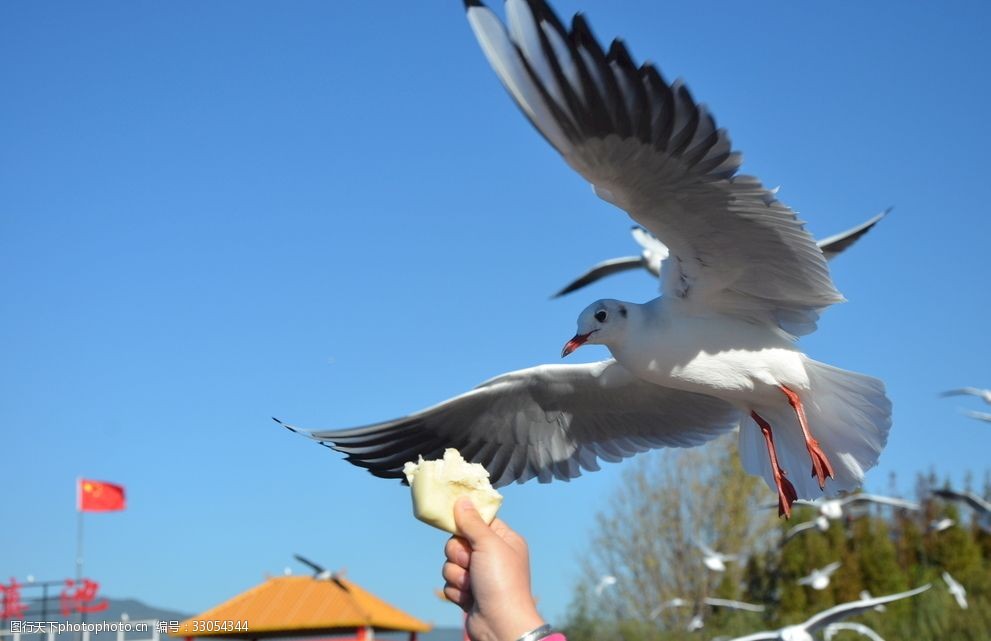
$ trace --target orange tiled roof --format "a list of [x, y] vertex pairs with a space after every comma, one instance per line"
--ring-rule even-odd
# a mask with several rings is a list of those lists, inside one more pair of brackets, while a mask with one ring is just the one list
[[[295, 636], [309, 634], [344, 632], [350, 629], [369, 627], [377, 629], [422, 632], [431, 629], [430, 625], [397, 609], [346, 579], [320, 579], [304, 576], [271, 577], [264, 582], [197, 616], [181, 622], [178, 632], [169, 632], [172, 636], [252, 638], [262, 636]], [[247, 622], [247, 630], [235, 628], [238, 622]]]

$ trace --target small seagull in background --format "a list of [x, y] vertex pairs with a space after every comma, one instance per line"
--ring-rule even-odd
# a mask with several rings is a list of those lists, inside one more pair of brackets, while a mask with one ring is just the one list
[[941, 532], [946, 530], [955, 525], [955, 521], [950, 518], [941, 518], [943, 519], [932, 520], [927, 527], [930, 532]]
[[947, 572], [945, 570], [942, 574], [943, 579], [947, 585], [950, 593], [954, 598], [961, 609], [968, 609], [968, 604], [966, 596], [966, 589]]
[[991, 503], [971, 492], [960, 492], [950, 489], [933, 490], [933, 494], [943, 499], [966, 504], [975, 512], [976, 521], [979, 527], [985, 531], [991, 533]]
[[662, 603], [653, 609], [649, 615], [650, 619], [655, 619], [665, 610], [674, 607], [682, 607], [691, 605], [691, 602], [685, 599], [677, 597]]
[[965, 411], [964, 414], [974, 419], [986, 422], [991, 422], [991, 413], [974, 411]]
[[798, 524], [790, 529], [784, 536], [782, 540], [782, 546], [800, 534], [812, 529], [816, 529], [821, 532], [826, 532], [829, 528], [829, 519], [821, 514], [813, 520]]
[[802, 504], [818, 508], [820, 515], [830, 520], [837, 520], [843, 517], [845, 508], [862, 503], [873, 503], [917, 511], [922, 509], [918, 503], [897, 498], [863, 493], [857, 493], [842, 498], [812, 501], [797, 500], [795, 504]]
[[927, 584], [921, 587], [909, 591], [871, 599], [854, 601], [832, 607], [813, 616], [800, 624], [792, 625], [773, 631], [764, 631], [737, 638], [732, 641], [814, 641], [812, 633], [850, 617], [865, 613], [872, 610], [878, 605], [914, 596], [929, 589], [931, 585]]
[[832, 641], [832, 637], [838, 632], [842, 630], [851, 631], [867, 637], [873, 641], [885, 641], [877, 632], [865, 625], [859, 623], [847, 622], [838, 622], [825, 627], [824, 634], [825, 641]]
[[816, 590], [823, 590], [829, 586], [832, 574], [841, 566], [841, 562], [837, 561], [819, 569], [814, 569], [808, 576], [800, 578], [797, 582], [801, 585], [807, 585]]
[[991, 389], [983, 389], [972, 387], [965, 387], [946, 391], [940, 394], [941, 397], [945, 397], [965, 395], [975, 396], [982, 399], [987, 404], [991, 405]]
[[695, 614], [692, 618], [687, 625], [687, 632], [694, 632], [703, 628], [704, 626], [704, 620], [701, 614]]
[[703, 553], [703, 564], [710, 570], [716, 572], [723, 572], [727, 569], [725, 563], [728, 561], [739, 561], [740, 555], [719, 553], [713, 550], [701, 542], [695, 543]]
[[765, 612], [765, 606], [757, 604], [753, 604], [739, 601], [712, 597], [707, 597], [702, 600], [706, 604], [715, 607], [722, 607], [731, 609], [748, 611], [753, 612]]
[[617, 578], [612, 575], [603, 575], [600, 579], [598, 583], [595, 588], [595, 592], [596, 596], [601, 596], [604, 591], [617, 583]]
[[[870, 592], [866, 590], [860, 592], [859, 596], [861, 600], [867, 600], [873, 598]], [[882, 612], [886, 611], [886, 606], [882, 604], [877, 605], [874, 609], [877, 612]]]
[[[578, 290], [607, 276], [629, 270], [643, 269], [655, 277], [660, 278], [662, 261], [669, 256], [669, 248], [646, 229], [635, 225], [632, 229], [633, 238], [641, 248], [641, 254], [637, 256], [629, 256], [609, 259], [595, 265], [577, 279], [567, 285], [552, 297], [557, 298]], [[891, 211], [891, 207], [865, 222], [855, 227], [817, 242], [826, 259], [830, 260], [854, 244]]]

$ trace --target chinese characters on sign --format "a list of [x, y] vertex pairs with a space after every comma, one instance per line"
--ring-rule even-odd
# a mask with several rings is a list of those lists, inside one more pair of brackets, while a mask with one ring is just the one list
[[99, 612], [107, 609], [109, 604], [105, 599], [99, 602], [95, 602], [99, 584], [89, 579], [82, 579], [78, 581], [67, 579], [64, 588], [60, 594], [60, 609], [63, 616], [68, 617], [74, 613], [90, 613]]

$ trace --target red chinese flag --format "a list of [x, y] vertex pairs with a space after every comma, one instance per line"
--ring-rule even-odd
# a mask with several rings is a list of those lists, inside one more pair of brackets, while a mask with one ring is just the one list
[[125, 491], [123, 486], [105, 482], [85, 479], [79, 479], [78, 496], [78, 511], [87, 512], [117, 511], [125, 509]]

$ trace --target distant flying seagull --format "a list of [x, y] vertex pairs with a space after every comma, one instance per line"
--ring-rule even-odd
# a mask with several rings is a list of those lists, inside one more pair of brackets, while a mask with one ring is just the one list
[[[636, 226], [632, 229], [633, 238], [641, 248], [641, 255], [610, 259], [597, 264], [580, 277], [567, 285], [552, 297], [556, 298], [578, 290], [604, 277], [629, 270], [640, 269], [647, 271], [655, 277], [660, 277], [662, 261], [668, 257], [670, 251], [663, 243], [642, 227]], [[856, 227], [817, 242], [826, 259], [830, 260], [852, 245], [875, 226], [892, 208], [888, 209]]]
[[686, 627], [688, 632], [693, 632], [704, 628], [704, 620], [701, 614], [695, 614], [688, 623]]
[[789, 529], [782, 539], [782, 545], [804, 532], [808, 531], [812, 529], [816, 529], [821, 532], [826, 532], [829, 528], [829, 519], [822, 515], [820, 515], [809, 521], [798, 524]]
[[972, 387], [965, 387], [946, 391], [940, 394], [942, 397], [946, 397], [962, 395], [972, 395], [982, 399], [986, 403], [991, 404], [991, 389], [983, 389]]
[[941, 518], [943, 519], [933, 520], [929, 522], [928, 530], [934, 532], [942, 532], [956, 524], [952, 518]]
[[891, 506], [897, 508], [917, 511], [922, 509], [918, 503], [898, 498], [864, 493], [857, 493], [842, 498], [811, 501], [798, 501], [802, 504], [817, 508], [820, 515], [830, 520], [837, 520], [843, 518], [845, 509], [857, 504], [872, 503]]
[[346, 585], [340, 579], [340, 574], [329, 570], [318, 564], [298, 554], [294, 554], [294, 558], [298, 561], [314, 570], [313, 578], [317, 580], [330, 580], [346, 591], [349, 591]]
[[823, 590], [829, 586], [832, 574], [841, 566], [841, 562], [836, 561], [822, 568], [812, 570], [808, 576], [798, 579], [799, 585], [807, 585], [816, 590]]
[[595, 588], [595, 592], [596, 596], [601, 596], [605, 589], [614, 585], [617, 583], [617, 577], [610, 575], [603, 575], [600, 579]]
[[859, 623], [849, 622], [839, 622], [827, 626], [824, 631], [824, 637], [825, 641], [832, 641], [832, 638], [837, 632], [845, 630], [854, 632], [867, 637], [873, 641], [885, 641], [877, 632], [865, 625]]
[[950, 593], [954, 598], [961, 609], [968, 609], [968, 605], [965, 588], [951, 576], [948, 572], [944, 571], [942, 574], [942, 578], [947, 585]]
[[[467, 460], [486, 466], [496, 486], [529, 480], [571, 479], [598, 467], [598, 458], [615, 462], [653, 448], [698, 445], [740, 426], [741, 461], [749, 473], [759, 475], [777, 492], [780, 514], [790, 515], [793, 500], [856, 490], [886, 444], [891, 422], [891, 405], [881, 381], [812, 360], [796, 348], [793, 338], [814, 331], [820, 311], [844, 299], [832, 283], [824, 256], [795, 214], [754, 178], [736, 174], [742, 161], [726, 134], [681, 82], [668, 83], [651, 63], [637, 67], [621, 40], [603, 51], [580, 14], [568, 30], [543, 0], [508, 0], [507, 25], [477, 0], [466, 0], [466, 16], [485, 55], [523, 113], [565, 160], [595, 186], [596, 194], [621, 208], [667, 245], [671, 253], [662, 271], [664, 296], [644, 304], [602, 299], [586, 308], [578, 317], [578, 332], [563, 348], [562, 357], [588, 342], [606, 345], [616, 360], [574, 365], [545, 365], [505, 374], [419, 413], [359, 428], [309, 432], [310, 437], [344, 453], [349, 461], [380, 477], [401, 479], [403, 464], [418, 457], [439, 458], [447, 447], [458, 448]], [[525, 318], [499, 330], [501, 340], [508, 331], [526, 331]]]
[[697, 545], [703, 554], [703, 564], [710, 570], [716, 572], [723, 572], [727, 569], [725, 563], [728, 561], [738, 561], [741, 556], [734, 554], [726, 554], [715, 551], [703, 543], [697, 541]]
[[757, 604], [753, 604], [739, 601], [712, 597], [707, 597], [702, 600], [706, 604], [715, 607], [721, 607], [731, 609], [755, 612], [765, 612], [765, 606]]
[[682, 607], [691, 605], [691, 602], [685, 599], [677, 597], [661, 603], [650, 612], [649, 617], [651, 619], [656, 619], [664, 610], [675, 607]]
[[827, 626], [843, 620], [872, 610], [878, 605], [914, 596], [929, 589], [931, 585], [927, 584], [921, 587], [906, 592], [868, 599], [850, 602], [832, 607], [817, 614], [800, 624], [787, 626], [778, 630], [761, 632], [737, 638], [731, 641], [814, 641], [813, 633]]
[[987, 532], [991, 533], [991, 503], [971, 492], [960, 492], [950, 489], [939, 489], [933, 491], [933, 494], [947, 500], [963, 503], [969, 506], [975, 513], [975, 518], [979, 527]]

